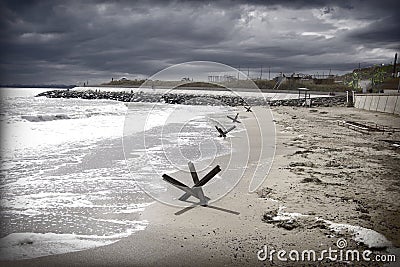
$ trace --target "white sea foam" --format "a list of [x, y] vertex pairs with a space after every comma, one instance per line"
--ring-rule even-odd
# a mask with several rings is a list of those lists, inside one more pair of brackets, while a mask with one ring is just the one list
[[[392, 246], [392, 243], [383, 235], [371, 229], [366, 228], [359, 226], [341, 223], [337, 223], [319, 218], [316, 218], [317, 221], [321, 221], [327, 224], [330, 230], [336, 233], [340, 233], [347, 232], [351, 234], [354, 241], [359, 242], [364, 244], [370, 248], [387, 248]], [[272, 220], [279, 221], [290, 221], [295, 220], [302, 217], [307, 217], [310, 215], [306, 215], [299, 213], [293, 212], [295, 213], [286, 212], [282, 211], [287, 207], [283, 206], [279, 207], [277, 215]]]
[[384, 248], [391, 247], [392, 243], [388, 240], [387, 240], [385, 236], [371, 229], [366, 228], [352, 225], [348, 224], [336, 223], [326, 220], [322, 220], [328, 224], [329, 228], [333, 231], [337, 233], [341, 232], [346, 231], [352, 234], [353, 238], [356, 242], [359, 242], [364, 244], [370, 248]]
[[3, 150], [7, 150], [7, 154], [14, 153], [16, 149], [29, 149], [41, 147], [46, 147], [58, 145], [65, 143], [81, 142], [92, 143], [105, 138], [121, 137], [122, 135], [124, 118], [123, 116], [106, 116], [102, 117], [95, 117], [80, 119], [68, 120], [68, 124], [63, 120], [41, 121], [33, 124], [29, 122], [17, 122], [10, 124], [2, 124], [2, 128], [4, 133], [1, 137], [2, 144], [4, 144]]
[[300, 213], [296, 213], [284, 212], [285, 206], [280, 206], [278, 209], [277, 215], [273, 217], [273, 220], [278, 221], [289, 221], [294, 220], [300, 217], [305, 217], [309, 215], [304, 215]]
[[144, 211], [145, 207], [146, 207], [152, 204], [153, 203], [143, 203], [139, 204], [135, 204], [127, 207], [123, 209], [120, 209], [114, 212], [115, 213], [126, 213], [128, 214], [135, 213], [139, 212]]
[[[34, 98], [35, 92], [22, 90], [23, 95], [18, 95], [18, 90], [11, 90], [4, 100], [5, 107], [1, 107], [2, 116], [0, 121], [3, 131], [1, 136], [2, 170], [3, 178], [0, 187], [2, 198], [1, 225], [9, 235], [0, 240], [1, 254], [0, 259], [16, 259], [29, 258], [81, 250], [108, 244], [128, 235], [134, 231], [144, 229], [146, 223], [127, 219], [130, 215], [144, 210], [151, 200], [136, 186], [139, 180], [156, 191], [165, 191], [165, 184], [159, 179], [153, 184], [154, 171], [171, 171], [174, 167], [163, 159], [163, 148], [153, 141], [159, 137], [150, 135], [150, 146], [148, 151], [138, 148], [131, 152], [138, 156], [130, 159], [131, 174], [118, 150], [121, 144], [119, 138], [123, 136], [125, 113], [128, 107], [121, 102], [102, 100], [63, 99]], [[130, 106], [136, 118], [129, 133], [135, 135], [146, 129], [156, 135], [158, 130], [153, 127], [172, 125], [165, 137], [173, 147], [177, 140], [180, 146], [190, 147], [198, 136], [193, 132], [202, 132], [210, 125], [205, 116], [231, 109], [226, 108], [199, 106], [174, 106], [162, 104], [135, 103]], [[180, 136], [175, 134], [175, 126], [185, 124]], [[150, 113], [149, 124], [145, 127], [145, 121], [153, 105], [156, 111]], [[152, 167], [144, 160], [152, 157]]]
[[44, 115], [38, 114], [40, 115], [22, 115], [21, 118], [31, 122], [50, 121], [55, 120], [59, 120], [70, 119], [72, 118], [65, 114], [48, 115]]
[[15, 196], [12, 200], [6, 199], [3, 200], [2, 205], [3, 208], [12, 208], [12, 209], [25, 211], [29, 209], [30, 210], [46, 209], [50, 208], [71, 207], [92, 207], [93, 203], [85, 198], [86, 196], [76, 193], [68, 193], [42, 192], [44, 193], [31, 194]]
[[44, 233], [12, 233], [0, 239], [0, 260], [7, 260], [26, 259], [64, 253], [78, 251], [92, 248], [111, 244], [118, 241], [122, 238], [130, 235], [135, 231], [144, 229], [147, 223], [144, 221], [135, 230], [129, 229], [126, 232], [107, 236], [86, 235], [68, 234]]

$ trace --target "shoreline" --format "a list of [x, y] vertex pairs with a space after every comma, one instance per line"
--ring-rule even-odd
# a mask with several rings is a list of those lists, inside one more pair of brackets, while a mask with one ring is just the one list
[[[216, 209], [197, 207], [178, 216], [173, 214], [181, 209], [156, 203], [145, 209], [142, 218], [151, 221], [147, 228], [108, 246], [77, 252], [12, 262], [15, 266], [64, 265], [109, 266], [153, 266], [162, 264], [168, 266], [195, 265], [213, 265], [251, 266], [264, 264], [257, 259], [257, 252], [265, 245], [278, 249], [312, 249], [320, 251], [329, 247], [335, 248], [336, 241], [340, 238], [345, 238], [349, 249], [371, 249], [374, 254], [383, 254], [398, 250], [400, 242], [399, 198], [400, 194], [399, 173], [399, 149], [381, 140], [399, 140], [399, 133], [365, 135], [337, 125], [336, 121], [351, 116], [353, 120], [375, 122], [389, 126], [400, 124], [400, 116], [347, 108], [327, 108], [309, 109], [293, 107], [272, 107], [276, 127], [276, 154], [270, 173], [257, 194], [250, 194], [245, 185], [249, 177], [245, 177], [227, 196], [216, 202], [215, 206], [240, 212], [236, 215]], [[356, 226], [358, 230], [372, 229], [371, 235], [357, 241], [355, 233], [343, 225]], [[294, 262], [282, 263], [275, 259], [275, 264], [293, 267]], [[342, 230], [335, 231], [334, 224], [342, 224]], [[339, 262], [323, 262], [329, 266], [337, 266]], [[369, 264], [365, 262], [353, 262], [355, 266]]]

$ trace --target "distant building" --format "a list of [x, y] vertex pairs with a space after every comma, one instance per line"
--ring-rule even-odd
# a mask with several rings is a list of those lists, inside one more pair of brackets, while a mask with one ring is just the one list
[[334, 84], [335, 82], [334, 75], [314, 75], [299, 73], [293, 73], [289, 76], [282, 73], [280, 75], [274, 78], [275, 81], [280, 83], [284, 83], [289, 82], [289, 83], [294, 82], [305, 84]]
[[231, 75], [209, 75], [208, 77], [208, 81], [211, 82], [226, 82], [235, 81], [238, 79], [235, 76]]

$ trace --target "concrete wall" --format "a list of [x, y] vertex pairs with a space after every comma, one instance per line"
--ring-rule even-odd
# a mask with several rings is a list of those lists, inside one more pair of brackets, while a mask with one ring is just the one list
[[390, 94], [355, 94], [354, 105], [357, 108], [373, 111], [376, 111], [396, 114], [400, 115], [400, 93]]

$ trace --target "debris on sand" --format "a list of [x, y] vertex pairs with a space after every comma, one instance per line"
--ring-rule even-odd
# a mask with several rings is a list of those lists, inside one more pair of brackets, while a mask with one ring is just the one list
[[360, 202], [356, 208], [356, 211], [358, 211], [362, 213], [369, 213], [368, 206], [365, 205], [361, 203]]
[[268, 223], [273, 223], [275, 222], [274, 218], [278, 215], [278, 210], [273, 210], [269, 211], [266, 211], [262, 217], [262, 221]]
[[304, 167], [308, 167], [312, 168], [315, 167], [314, 163], [310, 161], [306, 162], [293, 162], [289, 163], [289, 167], [296, 167], [300, 166]]
[[390, 144], [395, 148], [400, 148], [400, 141], [398, 140], [379, 140]]
[[295, 220], [290, 220], [286, 221], [282, 221], [277, 224], [278, 227], [283, 228], [287, 230], [292, 230], [299, 227], [301, 225]]
[[302, 183], [313, 183], [320, 184], [324, 183], [323, 181], [316, 177], [308, 177], [301, 180]]
[[313, 151], [309, 150], [300, 150], [296, 151], [293, 155], [300, 155], [309, 153], [313, 153]]
[[335, 160], [332, 160], [328, 161], [325, 165], [325, 167], [340, 167], [341, 165], [340, 163]]
[[268, 198], [268, 196], [272, 193], [273, 189], [266, 187], [263, 188], [257, 191], [258, 197], [261, 198], [266, 198], [264, 199]]
[[282, 210], [286, 207], [282, 206], [277, 209], [270, 211], [265, 212], [261, 220], [267, 223], [274, 224], [278, 227], [283, 228], [287, 230], [292, 230], [296, 228], [300, 227], [300, 225], [297, 220], [297, 218], [305, 216], [308, 216], [298, 213], [293, 213], [285, 212]]

